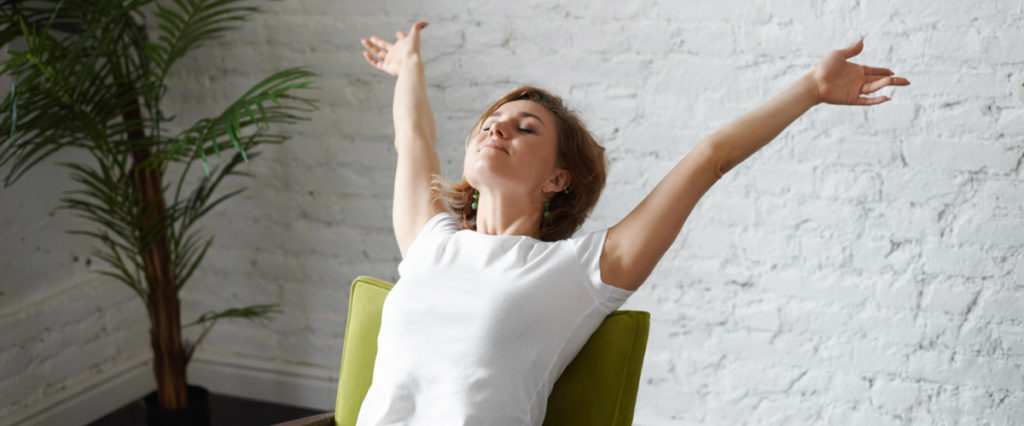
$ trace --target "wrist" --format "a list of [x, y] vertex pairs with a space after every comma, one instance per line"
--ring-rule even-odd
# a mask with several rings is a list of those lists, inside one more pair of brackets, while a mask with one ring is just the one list
[[422, 61], [419, 53], [417, 52], [415, 53], [407, 54], [404, 58], [402, 63], [403, 67], [410, 66], [422, 66]]
[[794, 85], [798, 88], [801, 98], [806, 100], [812, 107], [822, 102], [819, 96], [817, 81], [814, 76], [814, 71], [813, 69], [800, 77]]
[[403, 57], [401, 64], [398, 69], [398, 74], [417, 73], [423, 73], [423, 64], [419, 55], [417, 54], [411, 54]]

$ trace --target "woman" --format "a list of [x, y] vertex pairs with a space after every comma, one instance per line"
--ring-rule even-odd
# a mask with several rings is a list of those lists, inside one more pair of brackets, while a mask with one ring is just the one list
[[393, 107], [397, 163], [392, 224], [402, 256], [399, 280], [384, 304], [373, 382], [360, 410], [358, 425], [410, 424], [541, 425], [552, 385], [600, 322], [639, 288], [676, 237], [698, 200], [722, 175], [769, 142], [799, 116], [816, 104], [876, 105], [889, 98], [860, 96], [887, 86], [910, 84], [887, 69], [868, 67], [846, 62], [862, 50], [862, 41], [832, 53], [785, 91], [709, 136], [684, 157], [630, 214], [608, 229], [570, 238], [596, 203], [606, 177], [603, 150], [557, 97], [533, 87], [518, 88], [493, 104], [477, 122], [467, 140], [462, 183], [451, 185], [440, 181], [434, 122], [425, 88], [423, 67], [419, 54], [419, 36], [426, 23], [418, 21], [407, 34], [399, 30], [395, 44], [376, 37], [361, 40], [366, 60], [375, 68], [397, 77]]

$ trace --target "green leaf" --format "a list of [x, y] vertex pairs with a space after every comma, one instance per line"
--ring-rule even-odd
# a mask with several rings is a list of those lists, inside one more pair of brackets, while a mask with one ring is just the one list
[[[220, 148], [220, 144], [216, 142], [218, 135], [212, 135], [214, 136], [213, 141], [213, 147], [218, 158], [221, 158]], [[228, 123], [226, 122], [224, 124], [226, 130], [228, 127]]]
[[64, 2], [64, 0], [60, 0], [57, 4], [54, 10], [49, 19], [45, 28], [44, 33], [48, 33], [52, 25], [53, 21], [60, 9]]
[[18, 97], [16, 89], [16, 82], [12, 80], [11, 86], [12, 106], [11, 121], [12, 119], [11, 126], [10, 137], [13, 138], [16, 131], [16, 127], [18, 119], [17, 116], [17, 107]]
[[232, 112], [231, 127], [228, 133], [235, 148], [242, 158], [245, 163], [248, 163], [248, 159], [244, 150], [238, 140], [238, 138], [241, 134], [239, 123], [239, 111], [236, 107]]
[[[198, 149], [201, 156], [201, 163], [205, 172], [206, 176], [210, 175], [209, 169], [204, 151], [200, 145], [197, 149]], [[215, 138], [212, 142], [216, 145], [216, 142]]]
[[196, 252], [194, 248], [194, 244], [186, 244], [187, 248], [184, 252], [187, 254], [181, 260], [182, 270], [176, 272], [177, 285], [177, 289], [180, 291], [192, 276], [195, 270], [204, 258], [213, 241], [213, 237], [210, 237], [203, 246], [200, 251]]
[[259, 304], [236, 308], [230, 308], [219, 312], [213, 311], [209, 311], [203, 314], [196, 320], [182, 326], [182, 328], [186, 328], [212, 321], [227, 318], [241, 318], [253, 321], [263, 320], [273, 314], [282, 312], [278, 304]]
[[249, 103], [247, 103], [243, 105], [243, 106], [250, 120], [251, 121], [255, 122], [256, 120], [255, 116], [253, 112]]
[[233, 23], [244, 21], [248, 15], [258, 11], [256, 7], [236, 6], [241, 0], [220, 0], [208, 1], [200, 0], [190, 1], [174, 0], [174, 6], [159, 5], [155, 14], [159, 21], [157, 26], [162, 32], [155, 38], [161, 46], [159, 50], [162, 54], [152, 58], [156, 64], [158, 80], [162, 82], [174, 63], [192, 49], [228, 30], [235, 28]]
[[269, 128], [269, 124], [267, 120], [267, 114], [265, 109], [262, 104], [263, 103], [256, 103], [257, 106], [261, 116], [262, 123], [264, 127], [265, 128]]

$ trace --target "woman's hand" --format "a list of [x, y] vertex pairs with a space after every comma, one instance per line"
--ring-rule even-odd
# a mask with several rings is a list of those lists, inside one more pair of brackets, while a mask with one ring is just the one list
[[910, 85], [909, 81], [904, 78], [894, 76], [891, 70], [884, 68], [875, 68], [852, 63], [846, 61], [861, 52], [863, 48], [863, 39], [849, 47], [830, 52], [814, 69], [812, 74], [817, 86], [818, 101], [832, 104], [855, 105], [875, 105], [889, 100], [887, 96], [867, 97], [861, 97], [862, 94], [869, 94], [887, 86], [901, 86]]
[[396, 43], [390, 43], [376, 36], [372, 36], [369, 40], [361, 39], [362, 46], [366, 49], [363, 53], [364, 58], [374, 67], [391, 75], [397, 76], [404, 62], [408, 59], [419, 55], [419, 31], [428, 26], [427, 22], [420, 21], [413, 24], [408, 35], [402, 31], [396, 31]]

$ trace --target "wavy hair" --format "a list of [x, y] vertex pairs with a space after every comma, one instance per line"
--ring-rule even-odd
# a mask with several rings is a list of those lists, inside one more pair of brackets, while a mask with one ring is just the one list
[[[544, 107], [557, 118], [557, 164], [568, 171], [571, 177], [568, 189], [554, 194], [549, 200], [551, 214], [541, 220], [539, 236], [542, 241], [554, 241], [569, 238], [579, 229], [596, 204], [605, 185], [608, 165], [604, 154], [605, 148], [598, 143], [573, 111], [567, 108], [561, 98], [546, 91], [532, 86], [524, 86], [513, 90], [496, 101], [477, 120], [467, 138], [467, 146], [473, 135], [479, 132], [484, 121], [501, 106], [509, 102], [520, 100], [532, 101]], [[473, 194], [477, 192], [464, 177], [459, 183], [447, 182], [436, 175], [432, 185], [432, 195], [444, 203], [452, 212], [461, 217], [464, 227], [476, 230], [476, 210], [472, 209]]]

